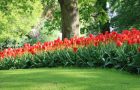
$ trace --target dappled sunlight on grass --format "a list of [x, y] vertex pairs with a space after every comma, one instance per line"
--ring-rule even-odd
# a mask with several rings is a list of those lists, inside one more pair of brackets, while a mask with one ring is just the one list
[[140, 80], [140, 76], [136, 75], [130, 75], [127, 73], [117, 71], [113, 70], [109, 70], [105, 69], [106, 70], [100, 69], [79, 69], [65, 68], [67, 69], [61, 68], [54, 68], [50, 69], [46, 68], [47, 69], [39, 69], [13, 70], [4, 70], [0, 71], [1, 76], [0, 77], [0, 90], [42, 90], [94, 90], [118, 90], [139, 90], [136, 88], [140, 88], [140, 84], [139, 86]]

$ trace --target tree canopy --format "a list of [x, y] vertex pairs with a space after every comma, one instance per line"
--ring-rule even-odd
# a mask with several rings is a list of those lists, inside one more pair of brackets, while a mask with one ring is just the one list
[[140, 27], [140, 11], [139, 13], [140, 9], [140, 0], [118, 0], [118, 1], [116, 0], [117, 3], [113, 9], [113, 10], [116, 14], [112, 19], [111, 23], [112, 27], [113, 27], [117, 30], [129, 29], [134, 27], [139, 29]]
[[[7, 40], [13, 40], [19, 43], [25, 39], [29, 39], [24, 41], [33, 41], [33, 39], [37, 39], [34, 41], [45, 41], [47, 37], [49, 39], [49, 35], [57, 31], [58, 32], [62, 32], [62, 35], [69, 38], [74, 35], [70, 35], [70, 34], [75, 33], [76, 29], [78, 34], [79, 33], [86, 35], [90, 33], [98, 34], [99, 33], [107, 31], [110, 31], [110, 27], [113, 27], [116, 31], [120, 31], [124, 29], [129, 29], [134, 27], [139, 29], [140, 27], [140, 0], [0, 0], [0, 42], [4, 42]], [[31, 36], [30, 32], [35, 29], [36, 29], [38, 33], [39, 39], [38, 37], [28, 38]], [[109, 5], [109, 7], [107, 7], [107, 2]], [[61, 4], [60, 1], [64, 1]], [[77, 2], [74, 5], [73, 2]], [[64, 5], [64, 4], [68, 4], [69, 5]], [[112, 17], [109, 15], [113, 15]]]
[[35, 25], [38, 21], [40, 16], [41, 16], [42, 9], [42, 5], [40, 1], [38, 0], [0, 0], [0, 41], [4, 41], [8, 39], [20, 40], [21, 37], [27, 34], [31, 31], [31, 27]]

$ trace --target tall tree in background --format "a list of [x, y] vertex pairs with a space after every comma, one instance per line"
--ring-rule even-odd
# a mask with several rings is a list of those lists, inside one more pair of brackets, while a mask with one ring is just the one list
[[41, 30], [44, 26], [47, 20], [48, 22], [51, 18], [52, 20], [53, 14], [54, 10], [55, 12], [56, 6], [55, 8], [56, 3], [55, 5], [56, 1], [57, 0], [41, 0], [41, 2], [43, 7], [42, 10], [43, 8], [41, 15], [41, 16], [38, 22], [35, 24], [34, 25], [32, 29], [32, 30], [29, 35], [26, 35], [30, 38], [35, 38], [36, 39], [40, 37], [40, 32]]
[[109, 17], [108, 13], [107, 2], [109, 0], [97, 0], [95, 6], [96, 10], [95, 15], [92, 15], [96, 18], [97, 16], [98, 20], [97, 23], [98, 21], [99, 25], [100, 29], [102, 33], [105, 33], [106, 31], [110, 32], [110, 28]]
[[79, 20], [79, 15], [78, 4], [78, 0], [58, 0], [61, 8], [61, 14], [62, 28], [62, 39], [67, 38], [73, 37], [75, 35], [79, 36], [80, 35]]
[[12, 41], [12, 40], [16, 41], [15, 40], [19, 42], [21, 41], [21, 37], [23, 37], [31, 31], [31, 26], [32, 26], [38, 22], [40, 18], [42, 10], [42, 5], [40, 1], [38, 0], [0, 0], [0, 42], [3, 42], [8, 40]]
[[116, 4], [114, 8], [113, 6], [113, 11], [117, 14], [112, 18], [111, 22], [112, 20], [111, 24], [114, 29], [115, 27], [115, 30], [121, 31], [121, 30], [133, 28], [134, 27], [140, 29], [140, 0], [109, 0], [111, 1], [111, 5], [114, 5], [114, 1], [115, 3], [116, 1], [115, 5]]

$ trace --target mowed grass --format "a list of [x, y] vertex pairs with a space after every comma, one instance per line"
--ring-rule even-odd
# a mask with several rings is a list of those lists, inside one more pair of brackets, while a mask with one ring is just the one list
[[140, 76], [138, 75], [132, 75], [128, 73], [124, 72], [120, 72], [115, 70], [107, 69], [87, 69], [63, 68], [44, 68], [42, 69], [27, 69], [21, 70], [23, 69], [17, 70], [1, 70], [0, 73], [0, 90], [140, 90]]

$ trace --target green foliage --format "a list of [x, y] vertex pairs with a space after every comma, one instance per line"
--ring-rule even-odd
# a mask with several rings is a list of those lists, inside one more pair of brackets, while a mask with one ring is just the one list
[[[55, 31], [60, 31], [61, 30], [60, 25], [61, 27], [61, 21], [60, 16], [61, 18], [60, 12], [60, 8], [58, 7], [56, 7], [55, 11], [52, 11], [52, 16], [53, 14], [52, 18], [51, 18], [47, 20], [46, 21], [43, 28], [42, 28], [41, 32], [43, 32], [47, 35], [50, 34], [51, 34]], [[43, 34], [44, 33], [42, 33], [42, 34]]]
[[80, 11], [79, 9], [80, 15], [81, 29], [81, 33], [92, 33], [97, 34], [101, 32], [105, 23], [107, 23], [109, 19], [108, 11], [106, 6], [107, 2], [107, 0], [79, 0], [79, 7]]
[[137, 70], [140, 66], [139, 55], [140, 55], [137, 51], [138, 45], [136, 45], [130, 46], [125, 44], [121, 47], [117, 47], [114, 42], [114, 44], [111, 43], [107, 45], [101, 45], [98, 47], [91, 46], [82, 48], [79, 48], [77, 53], [74, 53], [73, 50], [69, 49], [64, 50], [60, 50], [45, 52], [38, 53], [34, 55], [29, 54], [25, 55], [22, 57], [18, 57], [14, 59], [12, 58], [6, 58], [0, 62], [0, 69], [4, 69], [17, 68], [15, 69], [22, 68], [29, 68], [48, 67], [56, 67], [60, 66], [67, 67], [71, 66], [82, 67], [95, 67], [110, 68], [114, 68], [122, 70], [124, 70], [135, 73], [139, 73], [139, 71]]
[[112, 25], [115, 29], [120, 31], [125, 29], [129, 29], [134, 27], [139, 29], [140, 27], [139, 23], [140, 21], [140, 12], [139, 14], [140, 8], [140, 0], [120, 0], [120, 1], [118, 0], [117, 3], [113, 9], [115, 13], [116, 11], [117, 15], [114, 17], [113, 18], [111, 23]]
[[42, 10], [42, 5], [40, 1], [38, 0], [1, 0], [0, 3], [0, 40], [1, 42], [6, 40], [8, 39], [13, 40], [20, 41], [21, 37], [27, 34], [31, 31], [31, 26], [33, 26], [37, 23], [40, 18]]
[[46, 12], [44, 16], [46, 17], [46, 21], [44, 23], [44, 27], [41, 28], [40, 33], [40, 38], [39, 36], [38, 41], [44, 42], [45, 41], [50, 41], [55, 39], [58, 38], [58, 35], [56, 35], [56, 32], [59, 33], [61, 29], [61, 14], [60, 7], [58, 1], [59, 0], [42, 0], [43, 6], [44, 7], [43, 10], [47, 10], [43, 12]]
[[83, 34], [89, 32], [96, 32], [92, 30], [97, 30], [96, 27], [95, 21], [93, 16], [92, 16], [95, 11], [94, 5], [95, 5], [96, 0], [79, 0], [79, 9], [80, 19], [80, 23], [81, 33]]

